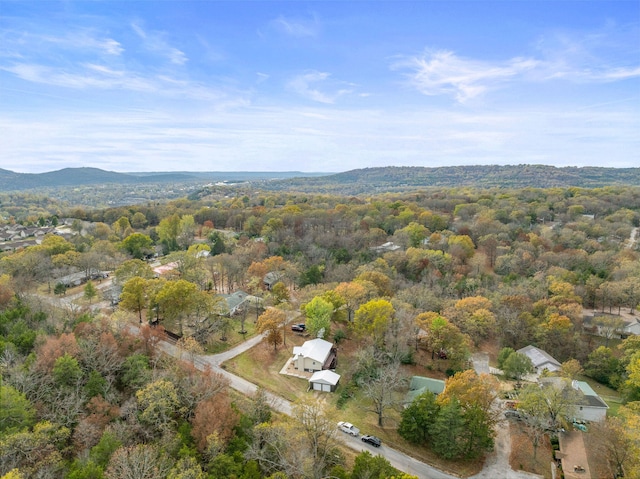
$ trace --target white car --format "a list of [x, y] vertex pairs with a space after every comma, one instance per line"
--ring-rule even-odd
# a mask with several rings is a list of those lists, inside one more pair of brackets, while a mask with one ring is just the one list
[[355, 437], [359, 436], [359, 429], [352, 424], [348, 422], [341, 421], [339, 422], [338, 423], [338, 428], [342, 431]]

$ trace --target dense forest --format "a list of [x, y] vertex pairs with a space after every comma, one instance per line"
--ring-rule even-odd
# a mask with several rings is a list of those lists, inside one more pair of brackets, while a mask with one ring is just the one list
[[[486, 168], [479, 187], [466, 186], [478, 171], [462, 167], [446, 170], [455, 187], [426, 182], [433, 172], [428, 169], [363, 170], [360, 175], [336, 175], [332, 188], [315, 189], [325, 178], [268, 182], [269, 186], [207, 187], [182, 198], [98, 209], [26, 195], [12, 197], [11, 211], [3, 200], [1, 227], [63, 224], [67, 227], [44, 237], [39, 244], [0, 254], [0, 478], [84, 478], [365, 478], [412, 477], [394, 469], [385, 458], [366, 452], [356, 455], [336, 440], [336, 419], [345, 416], [356, 417], [389, 445], [460, 476], [475, 474], [494, 445], [496, 431], [505, 421], [492, 407], [503, 389], [518, 395], [528, 419], [519, 426], [532, 452], [519, 467], [542, 474], [549, 474], [542, 450], [553, 443], [571, 415], [565, 403], [552, 412], [540, 409], [540, 387], [520, 384], [531, 365], [519, 363], [515, 351], [527, 345], [537, 345], [562, 363], [561, 379], [583, 379], [606, 391], [611, 402], [606, 421], [589, 426], [592, 477], [638, 477], [640, 473], [640, 335], [623, 334], [626, 323], [636, 321], [640, 292], [640, 187], [614, 183], [638, 184], [638, 169], [615, 171], [608, 169], [560, 169], [568, 182], [580, 176], [587, 186], [518, 187], [543, 180], [550, 168], [532, 167], [507, 182], [504, 167]], [[266, 366], [279, 371], [292, 346], [305, 339], [291, 334], [287, 321], [303, 321], [311, 338], [320, 331], [338, 347], [340, 382], [336, 393], [319, 397], [302, 385], [270, 378]], [[262, 387], [250, 398], [234, 391], [220, 373], [197, 367], [196, 357], [221, 352], [257, 333], [265, 333], [265, 345], [227, 366]], [[411, 375], [447, 379], [443, 394], [424, 393], [409, 404], [403, 403]], [[94, 271], [109, 272], [110, 297], [97, 279], [69, 287], [60, 278], [79, 272], [91, 279]], [[470, 358], [480, 351], [505, 372], [498, 377], [473, 372]], [[231, 317], [224, 297], [240, 290], [256, 299]], [[170, 331], [186, 353], [177, 360], [157, 347]], [[293, 401], [291, 418], [272, 410], [268, 392]], [[380, 173], [400, 190], [382, 193], [364, 186]], [[157, 266], [171, 266], [167, 275], [153, 272]], [[298, 192], [276, 190], [286, 183]]]

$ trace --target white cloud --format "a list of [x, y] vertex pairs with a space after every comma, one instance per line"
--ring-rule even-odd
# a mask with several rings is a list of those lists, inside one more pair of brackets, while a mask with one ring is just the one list
[[427, 52], [424, 56], [417, 56], [401, 60], [392, 65], [392, 69], [398, 70], [405, 69], [409, 70], [408, 76], [410, 84], [426, 95], [440, 95], [445, 94], [452, 95], [461, 103], [478, 96], [493, 88], [537, 67], [538, 61], [526, 58], [515, 58], [502, 63], [493, 64], [488, 62], [460, 58], [450, 51]]
[[318, 31], [318, 22], [316, 18], [312, 20], [296, 19], [290, 19], [281, 15], [272, 21], [270, 25], [278, 31], [287, 35], [299, 38], [306, 37], [313, 37], [317, 35]]
[[132, 22], [131, 27], [143, 42], [146, 49], [154, 53], [165, 57], [172, 63], [176, 65], [184, 65], [188, 60], [186, 54], [180, 50], [168, 44], [162, 33], [156, 32], [147, 32], [139, 25]]
[[322, 91], [312, 85], [320, 83], [325, 83], [330, 77], [330, 73], [314, 71], [312, 71], [296, 76], [287, 83], [288, 88], [297, 93], [305, 98], [318, 102], [328, 104], [333, 104], [341, 96], [352, 93], [352, 88], [336, 88], [340, 83], [336, 82], [332, 82], [328, 88], [334, 87], [334, 91], [330, 92], [326, 91]]

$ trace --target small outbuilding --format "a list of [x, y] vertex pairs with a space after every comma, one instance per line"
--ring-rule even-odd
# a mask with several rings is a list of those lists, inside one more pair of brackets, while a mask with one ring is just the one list
[[322, 370], [314, 373], [309, 380], [309, 388], [313, 390], [327, 392], [333, 392], [336, 390], [338, 383], [340, 379], [340, 375], [330, 370]]

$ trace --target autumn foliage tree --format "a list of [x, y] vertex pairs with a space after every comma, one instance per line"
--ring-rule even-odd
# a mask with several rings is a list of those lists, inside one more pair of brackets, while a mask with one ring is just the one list
[[225, 445], [231, 440], [235, 433], [233, 429], [237, 426], [239, 419], [239, 413], [232, 407], [230, 399], [225, 391], [221, 391], [211, 397], [200, 402], [196, 407], [194, 416], [192, 420], [192, 429], [191, 433], [200, 451], [203, 452], [207, 450], [209, 437], [215, 433], [217, 438]]
[[257, 323], [257, 328], [260, 333], [266, 333], [265, 338], [268, 344], [274, 345], [274, 351], [277, 350], [277, 346], [283, 342], [282, 333], [282, 327], [286, 320], [286, 316], [285, 312], [276, 308], [268, 308], [264, 313], [259, 316]]

